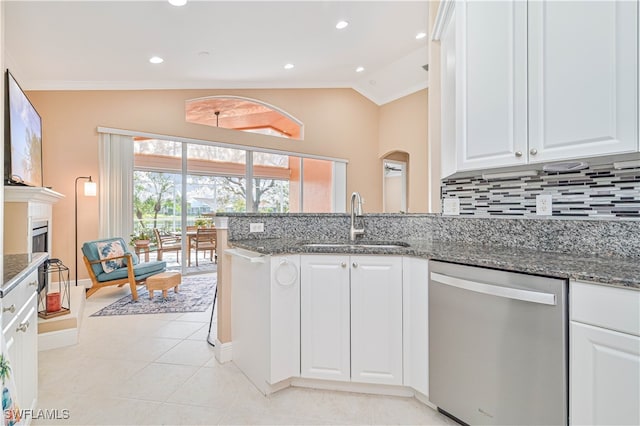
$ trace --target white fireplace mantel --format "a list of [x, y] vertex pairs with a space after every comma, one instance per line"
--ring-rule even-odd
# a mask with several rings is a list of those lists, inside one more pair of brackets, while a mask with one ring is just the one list
[[53, 204], [65, 197], [64, 195], [45, 187], [12, 186], [4, 186], [4, 202], [38, 202], [48, 204]]

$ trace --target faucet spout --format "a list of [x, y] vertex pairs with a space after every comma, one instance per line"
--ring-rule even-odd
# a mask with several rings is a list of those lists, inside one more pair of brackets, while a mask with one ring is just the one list
[[363, 235], [365, 231], [363, 227], [357, 228], [355, 223], [357, 216], [362, 216], [362, 200], [360, 194], [357, 192], [353, 192], [351, 196], [351, 201], [350, 205], [351, 209], [350, 224], [350, 241], [355, 241], [358, 235]]

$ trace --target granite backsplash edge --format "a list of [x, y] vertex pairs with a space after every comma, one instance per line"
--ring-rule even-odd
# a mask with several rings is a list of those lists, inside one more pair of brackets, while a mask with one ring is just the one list
[[[573, 220], [549, 218], [542, 220], [531, 219], [460, 217], [435, 214], [367, 214], [356, 219], [359, 227], [362, 222], [365, 229], [364, 240], [395, 240], [420, 239], [476, 245], [515, 247], [524, 249], [594, 256], [640, 257], [640, 220]], [[348, 238], [351, 217], [347, 214], [251, 214], [219, 214], [228, 217], [229, 240], [276, 238], [311, 241], [315, 240], [324, 241], [344, 240]], [[249, 223], [264, 222], [264, 233], [249, 233]]]

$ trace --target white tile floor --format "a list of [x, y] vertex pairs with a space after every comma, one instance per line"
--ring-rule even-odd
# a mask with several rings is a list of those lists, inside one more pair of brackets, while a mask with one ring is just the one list
[[88, 316], [128, 293], [126, 289], [106, 288], [87, 299], [78, 346], [39, 352], [39, 408], [51, 410], [69, 410], [70, 417], [66, 420], [35, 420], [34, 425], [55, 424], [99, 425], [194, 424], [205, 425], [228, 424], [246, 425], [265, 424], [406, 424], [450, 425], [455, 423], [411, 398], [389, 397], [296, 388], [288, 388], [267, 397], [259, 393], [233, 363], [220, 364], [214, 359], [213, 350], [206, 342], [210, 311], [200, 313], [94, 317]]

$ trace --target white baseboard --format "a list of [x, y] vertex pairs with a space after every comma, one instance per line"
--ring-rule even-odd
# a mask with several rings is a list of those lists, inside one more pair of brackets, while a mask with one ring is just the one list
[[214, 355], [216, 359], [220, 363], [224, 363], [228, 362], [232, 360], [232, 342], [223, 343], [216, 339], [214, 349]]
[[429, 399], [429, 397], [415, 390], [414, 389], [415, 397], [419, 402], [420, 402], [426, 405], [435, 410], [437, 410], [437, 406], [432, 403]]
[[74, 345], [78, 343], [79, 332], [78, 328], [70, 328], [72, 329], [67, 329], [44, 333], [38, 335], [38, 351], [42, 351], [64, 347]]
[[[79, 279], [78, 282], [78, 287], [84, 286], [87, 290], [88, 289], [92, 287], [92, 283], [91, 279], [87, 278], [88, 279]], [[73, 286], [75, 286], [75, 279], [72, 283]]]
[[407, 397], [413, 397], [415, 393], [413, 389], [405, 386], [387, 385], [362, 383], [344, 382], [304, 378], [300, 378], [296, 377], [291, 379], [291, 386], [298, 387], [351, 392], [371, 394]]

